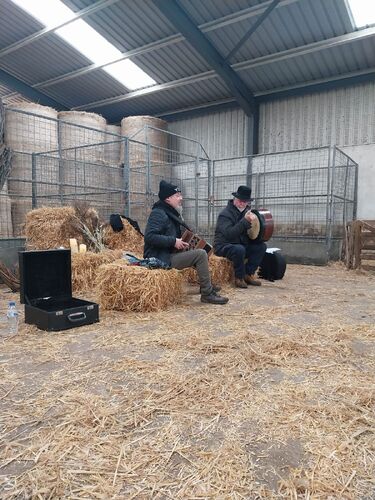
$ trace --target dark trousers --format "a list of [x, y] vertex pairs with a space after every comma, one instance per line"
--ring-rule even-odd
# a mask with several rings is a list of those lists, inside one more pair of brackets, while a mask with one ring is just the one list
[[202, 294], [207, 295], [212, 292], [212, 288], [208, 264], [208, 257], [206, 252], [202, 249], [194, 249], [186, 251], [171, 254], [171, 267], [181, 270], [190, 267], [195, 267], [198, 275]]
[[241, 279], [248, 275], [254, 274], [256, 270], [261, 263], [267, 247], [264, 242], [254, 242], [247, 245], [237, 244], [228, 244], [221, 246], [217, 249], [215, 247], [215, 254], [219, 256], [225, 257], [233, 262], [235, 277]]

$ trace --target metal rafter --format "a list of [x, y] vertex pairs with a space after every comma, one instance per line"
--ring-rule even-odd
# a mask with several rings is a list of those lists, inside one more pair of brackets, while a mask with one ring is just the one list
[[23, 95], [28, 98], [41, 104], [53, 107], [59, 110], [67, 110], [68, 108], [51, 98], [39, 91], [34, 89], [20, 80], [16, 78], [8, 73], [0, 69], [0, 82], [5, 84], [8, 87]]
[[222, 79], [247, 115], [251, 115], [254, 111], [255, 105], [254, 99], [252, 93], [241, 79], [204, 34], [199, 30], [190, 17], [183, 9], [176, 0], [153, 0], [154, 3], [163, 14], [177, 29], [185, 38], [188, 42], [206, 61]]
[[280, 2], [280, 0], [273, 0], [273, 1], [256, 21], [244, 35], [226, 57], [225, 60], [229, 62], [234, 55], [240, 48], [251, 36], [258, 28], [270, 14], [277, 6]]
[[60, 28], [77, 20], [88, 15], [98, 11], [110, 5], [119, 1], [120, 0], [99, 0], [93, 5], [89, 6], [82, 10], [77, 12], [72, 18], [56, 26], [49, 28], [45, 28], [33, 34], [28, 36], [21, 40], [16, 42], [1, 50], [0, 51], [0, 58], [13, 52], [49, 34], [54, 32]]
[[[123, 53], [119, 58], [108, 62], [104, 64], [92, 64], [85, 67], [45, 81], [34, 84], [34, 88], [43, 88], [75, 78], [96, 70], [101, 69], [109, 65], [132, 57], [137, 56], [157, 50], [167, 46], [176, 44], [184, 40], [184, 37], [179, 34], [169, 36]], [[222, 28], [226, 26], [246, 20], [256, 16], [262, 15], [272, 2], [271, 0], [262, 3], [237, 12], [200, 25], [198, 26], [200, 30], [206, 33]], [[284, 7], [300, 0], [281, 0], [277, 8]]]
[[[244, 70], [270, 64], [281, 61], [327, 49], [334, 47], [341, 46], [371, 37], [375, 36], [375, 27], [371, 27], [355, 32], [302, 46], [250, 60], [234, 64], [232, 67], [237, 70]], [[111, 104], [133, 99], [144, 95], [162, 91], [169, 89], [187, 85], [214, 78], [217, 76], [213, 70], [157, 85], [143, 89], [130, 92], [116, 97], [104, 99], [73, 108], [79, 110], [97, 108]]]
[[[375, 70], [362, 70], [333, 77], [308, 81], [298, 85], [281, 87], [270, 91], [255, 93], [255, 98], [257, 103], [265, 103], [273, 100], [325, 91], [336, 88], [341, 88], [371, 81], [375, 81]], [[155, 115], [167, 120], [178, 116], [179, 118], [204, 114], [210, 112], [237, 107], [236, 102], [232, 97], [198, 105], [163, 112]]]

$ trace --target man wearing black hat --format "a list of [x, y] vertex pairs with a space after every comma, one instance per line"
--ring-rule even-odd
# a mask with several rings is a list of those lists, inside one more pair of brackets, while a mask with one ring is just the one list
[[159, 201], [155, 203], [149, 217], [145, 231], [144, 240], [144, 258], [156, 257], [170, 266], [177, 269], [182, 269], [190, 267], [195, 267], [199, 276], [201, 291], [201, 301], [206, 303], [215, 304], [227, 304], [228, 298], [223, 297], [218, 294], [219, 289], [212, 286], [209, 273], [207, 253], [202, 249], [187, 250], [189, 244], [181, 240], [181, 225], [185, 224], [181, 217], [182, 197], [181, 190], [176, 186], [167, 182], [162, 180], [159, 187]]
[[247, 285], [260, 286], [261, 282], [256, 278], [255, 273], [262, 260], [266, 250], [266, 244], [263, 242], [254, 242], [248, 237], [247, 232], [251, 226], [251, 222], [256, 216], [250, 211], [251, 193], [251, 189], [246, 186], [239, 186], [236, 192], [232, 193], [234, 200], [229, 200], [226, 208], [221, 211], [218, 217], [215, 233], [214, 244], [215, 254], [227, 258], [233, 262], [235, 274], [235, 285], [240, 288], [247, 288]]

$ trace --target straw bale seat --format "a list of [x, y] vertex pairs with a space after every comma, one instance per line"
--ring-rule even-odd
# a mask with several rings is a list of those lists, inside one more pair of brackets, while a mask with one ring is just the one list
[[[223, 285], [232, 282], [234, 278], [234, 273], [233, 266], [230, 260], [223, 257], [212, 255], [209, 259], [209, 267], [211, 278], [212, 283], [215, 285]], [[198, 274], [194, 268], [188, 268], [183, 271], [183, 274], [188, 283], [195, 284], [199, 284]]]
[[96, 283], [97, 298], [101, 306], [105, 309], [109, 309], [123, 311], [130, 311], [147, 312], [163, 310], [169, 306], [175, 304], [180, 303], [183, 295], [183, 284], [184, 280], [182, 274], [178, 271], [174, 269], [169, 270], [155, 269], [151, 270], [144, 267], [128, 265], [125, 260], [117, 260], [112, 263], [103, 265], [99, 267]]

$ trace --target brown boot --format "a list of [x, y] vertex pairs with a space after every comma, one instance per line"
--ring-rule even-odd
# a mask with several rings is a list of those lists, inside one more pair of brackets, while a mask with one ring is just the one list
[[245, 281], [248, 285], [257, 286], [261, 286], [261, 284], [262, 284], [260, 280], [256, 279], [256, 275], [254, 274], [250, 275], [246, 275], [245, 277]]
[[245, 279], [236, 278], [235, 281], [235, 287], [242, 288], [247, 288], [247, 285], [245, 281], [243, 280]]

